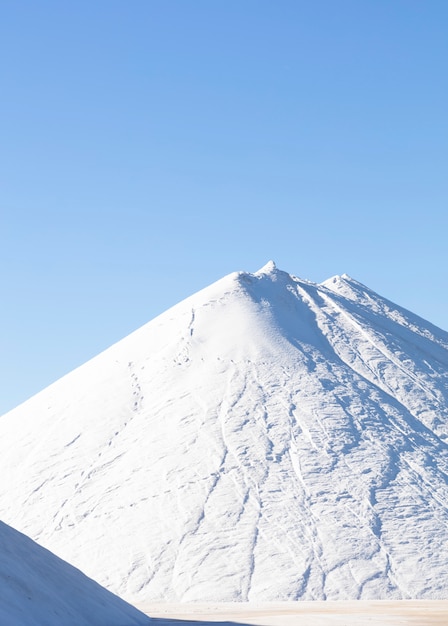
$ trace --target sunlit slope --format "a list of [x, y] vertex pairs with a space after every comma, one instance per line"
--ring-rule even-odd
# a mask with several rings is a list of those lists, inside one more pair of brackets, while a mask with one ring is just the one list
[[386, 300], [345, 275], [318, 285], [293, 277], [269, 264], [256, 274], [234, 273], [187, 299], [0, 419], [1, 517], [124, 597], [132, 601], [165, 600], [189, 601], [446, 597], [448, 532], [448, 334]]
[[66, 563], [19, 532], [0, 522], [0, 623], [6, 626], [143, 626], [151, 623], [147, 617], [85, 576], [78, 570]]

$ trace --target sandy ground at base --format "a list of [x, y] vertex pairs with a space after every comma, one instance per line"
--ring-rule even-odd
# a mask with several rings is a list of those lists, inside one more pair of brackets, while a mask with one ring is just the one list
[[155, 626], [189, 626], [193, 623], [203, 626], [208, 623], [217, 626], [217, 622], [227, 626], [240, 625], [279, 626], [395, 626], [403, 625], [416, 626], [448, 626], [448, 600], [435, 601], [415, 600], [403, 600], [402, 601], [298, 602], [248, 603], [194, 604], [169, 604], [155, 603], [137, 607], [154, 619]]

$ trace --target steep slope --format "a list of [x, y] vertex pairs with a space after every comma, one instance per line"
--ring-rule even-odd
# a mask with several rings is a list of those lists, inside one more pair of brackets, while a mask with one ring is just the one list
[[0, 522], [0, 624], [7, 626], [116, 626], [142, 626], [152, 624], [150, 619], [88, 578], [79, 571], [12, 528]]
[[201, 601], [277, 599], [446, 598], [448, 527], [448, 334], [389, 302], [345, 275], [318, 285], [290, 276], [270, 263], [255, 274], [233, 273], [173, 308], [0, 419], [0, 468], [5, 479], [0, 490], [0, 516], [129, 601], [166, 600]]

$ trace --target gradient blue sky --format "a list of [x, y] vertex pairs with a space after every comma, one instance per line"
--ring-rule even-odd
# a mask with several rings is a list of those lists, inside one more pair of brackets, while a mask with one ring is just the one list
[[234, 270], [255, 271], [272, 258], [282, 270], [318, 282], [344, 271], [382, 294], [448, 330], [447, 250], [448, 218], [448, 2], [444, 0], [72, 0], [3, 0], [0, 9], [0, 120], [0, 263], [2, 298], [0, 316], [0, 413], [8, 410], [185, 297]]

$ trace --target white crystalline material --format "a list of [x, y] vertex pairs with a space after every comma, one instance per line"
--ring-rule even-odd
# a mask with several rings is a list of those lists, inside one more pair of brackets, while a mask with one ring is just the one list
[[151, 624], [151, 620], [128, 604], [85, 576], [78, 570], [66, 563], [19, 532], [0, 522], [0, 624], [7, 626], [140, 626]]
[[235, 272], [184, 301], [0, 419], [0, 516], [129, 601], [221, 601], [317, 599], [445, 598], [448, 563], [448, 334], [393, 304], [344, 274], [319, 285], [293, 277], [270, 264], [255, 274]]

